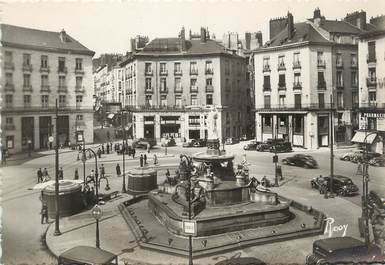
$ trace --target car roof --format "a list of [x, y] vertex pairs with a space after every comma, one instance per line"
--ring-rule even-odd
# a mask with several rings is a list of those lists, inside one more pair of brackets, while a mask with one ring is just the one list
[[347, 237], [336, 237], [324, 239], [322, 239], [314, 241], [313, 246], [318, 247], [329, 252], [331, 251], [347, 249], [349, 248], [364, 247], [365, 243], [357, 239], [351, 237], [345, 236]]

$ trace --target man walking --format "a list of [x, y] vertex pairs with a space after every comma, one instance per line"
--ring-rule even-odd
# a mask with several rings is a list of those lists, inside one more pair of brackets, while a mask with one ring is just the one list
[[36, 183], [44, 182], [43, 181], [43, 174], [41, 168], [39, 168], [37, 172], [37, 174], [38, 182]]
[[153, 159], [154, 165], [157, 165], [158, 163], [158, 159], [156, 154], [154, 154]]
[[79, 175], [77, 167], [75, 170], [74, 176], [74, 180], [78, 180], [79, 179]]
[[59, 180], [63, 180], [64, 176], [64, 173], [62, 167], [60, 167], [58, 174], [59, 172]]
[[100, 173], [103, 178], [105, 175], [105, 168], [103, 163], [100, 168]]
[[143, 157], [144, 161], [144, 165], [147, 165], [147, 156], [145, 153]]
[[102, 152], [100, 148], [99, 147], [97, 153], [100, 160], [101, 156]]
[[121, 171], [120, 166], [118, 163], [116, 166], [116, 171], [117, 177], [120, 177], [121, 175]]
[[133, 147], [132, 154], [133, 160], [135, 157], [136, 149]]
[[6, 165], [6, 152], [7, 152], [5, 148], [3, 148], [2, 151], [2, 165]]
[[104, 145], [103, 143], [101, 148], [103, 149], [101, 150], [103, 155], [105, 152]]
[[48, 207], [46, 203], [43, 203], [41, 211], [41, 224], [48, 223]]
[[48, 172], [46, 168], [44, 168], [43, 173], [43, 182], [48, 181], [49, 177], [49, 176]]
[[111, 153], [110, 152], [110, 146], [107, 142], [107, 154]]
[[142, 154], [141, 153], [140, 160], [140, 167], [143, 167], [143, 160], [144, 158]]

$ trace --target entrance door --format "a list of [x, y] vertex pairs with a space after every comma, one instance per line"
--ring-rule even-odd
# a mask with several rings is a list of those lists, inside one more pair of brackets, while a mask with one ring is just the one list
[[318, 119], [318, 146], [321, 147], [325, 147], [329, 145], [329, 117], [327, 116], [319, 116]]
[[40, 136], [39, 134], [40, 148], [43, 149], [47, 149], [48, 147], [48, 141], [49, 135], [50, 137], [52, 133], [51, 130], [52, 120], [50, 116], [42, 116], [44, 117], [39, 117], [39, 130]]
[[155, 138], [155, 133], [154, 135], [155, 130], [154, 128], [154, 124], [145, 124], [144, 127], [144, 138], [153, 138], [151, 139]]
[[21, 122], [22, 147], [22, 150], [28, 150], [30, 145], [32, 151], [34, 148], [34, 117], [22, 117]]
[[66, 146], [68, 145], [69, 137], [69, 117], [67, 116], [59, 116], [58, 118], [57, 125], [59, 137], [59, 145], [63, 145]]

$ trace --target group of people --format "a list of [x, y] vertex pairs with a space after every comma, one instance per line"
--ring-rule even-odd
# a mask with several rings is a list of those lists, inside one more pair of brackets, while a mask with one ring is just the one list
[[[147, 165], [148, 164], [147, 161], [147, 155], [145, 154], [141, 154], [139, 159], [140, 165], [140, 167], [143, 167]], [[154, 154], [153, 157], [153, 161], [154, 165], [158, 165], [158, 158], [156, 154]]]
[[[42, 183], [50, 180], [52, 178], [49, 175], [47, 168], [43, 168], [45, 169], [43, 170], [42, 171], [40, 167], [37, 171], [37, 183]], [[62, 167], [60, 167], [58, 172], [58, 176], [59, 180], [63, 180], [64, 178], [64, 172]]]

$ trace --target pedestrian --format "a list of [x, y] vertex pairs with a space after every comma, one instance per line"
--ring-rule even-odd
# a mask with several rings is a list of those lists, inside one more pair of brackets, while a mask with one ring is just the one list
[[117, 177], [120, 177], [121, 175], [121, 171], [120, 166], [118, 163], [116, 166], [116, 171]]
[[147, 143], [147, 152], [150, 153], [150, 147], [151, 149], [150, 143]]
[[143, 167], [143, 158], [144, 160], [143, 154], [141, 154], [140, 159], [140, 167]]
[[78, 170], [76, 167], [74, 174], [74, 180], [78, 180], [79, 179], [79, 175]]
[[104, 144], [102, 144], [101, 148], [103, 149], [101, 150], [103, 155], [105, 153]]
[[105, 175], [105, 168], [103, 163], [100, 168], [100, 173], [103, 178]]
[[110, 152], [110, 146], [111, 145], [107, 144], [107, 154], [111, 153]]
[[39, 168], [37, 172], [37, 174], [38, 182], [36, 183], [44, 182], [43, 181], [43, 174], [41, 170], [41, 168]]
[[59, 172], [59, 180], [63, 180], [64, 176], [64, 173], [62, 167], [60, 167], [58, 174]]
[[48, 223], [48, 207], [46, 203], [44, 203], [42, 204], [41, 215], [41, 224]]
[[48, 172], [46, 168], [44, 168], [43, 173], [43, 182], [48, 181], [49, 180], [49, 176]]
[[95, 175], [94, 170], [91, 170], [91, 172], [90, 177], [92, 182], [95, 183]]
[[114, 143], [110, 142], [110, 149], [112, 153], [113, 148], [113, 144]]
[[146, 166], [147, 164], [147, 156], [145, 153], [143, 157], [144, 163]]
[[110, 140], [110, 131], [107, 131], [107, 139]]
[[98, 157], [101, 158], [101, 156], [102, 152], [100, 148], [98, 148], [98, 152], [96, 153], [98, 153]]
[[2, 164], [6, 165], [6, 155], [7, 151], [4, 147], [2, 150]]
[[135, 157], [136, 149], [133, 147], [132, 154], [133, 160]]
[[154, 154], [153, 159], [154, 165], [157, 165], [158, 163], [158, 159], [156, 154]]
[[68, 148], [71, 149], [71, 142], [69, 140], [68, 144]]

